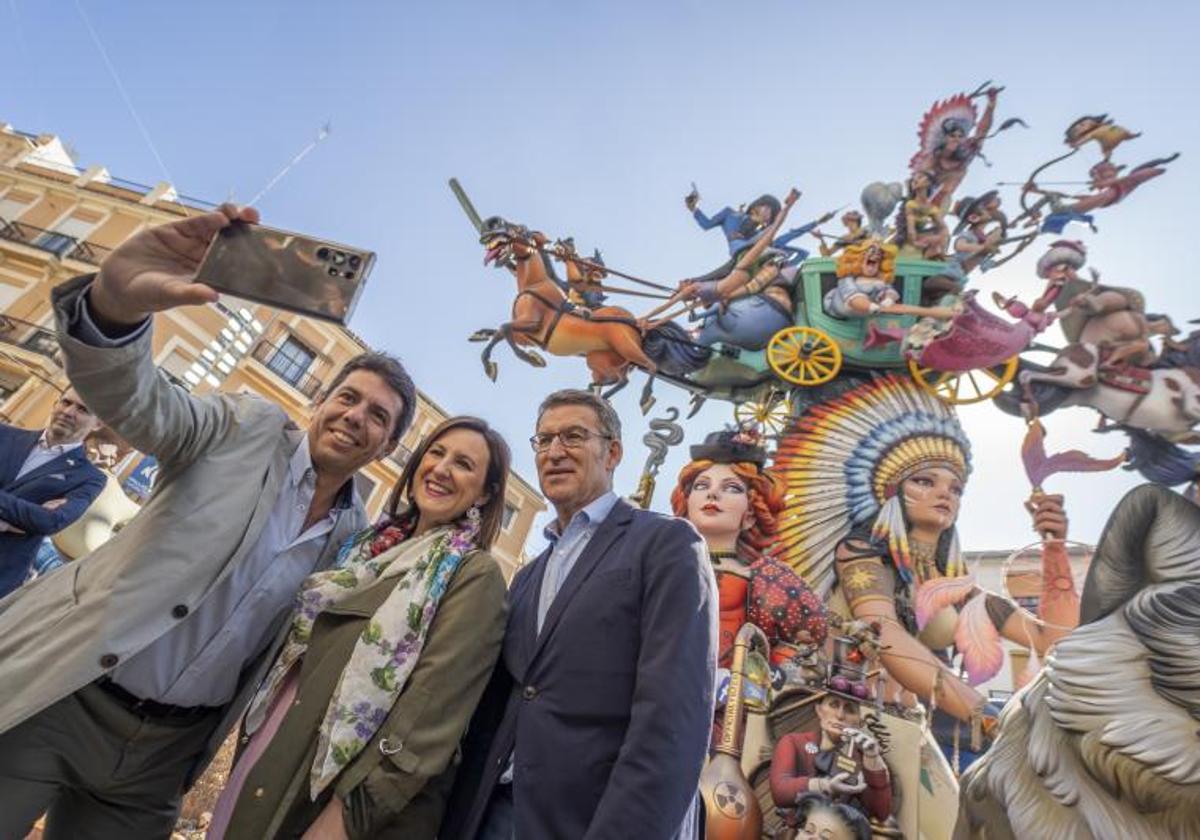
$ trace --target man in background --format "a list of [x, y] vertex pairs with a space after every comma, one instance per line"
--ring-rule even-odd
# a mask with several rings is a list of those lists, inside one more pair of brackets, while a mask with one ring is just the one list
[[106, 479], [103, 473], [88, 460], [82, 441], [101, 425], [72, 387], [68, 387], [54, 404], [48, 425], [44, 430], [26, 430], [0, 423], [0, 598], [18, 588], [25, 580], [44, 539], [68, 526], [83, 514], [104, 488]]

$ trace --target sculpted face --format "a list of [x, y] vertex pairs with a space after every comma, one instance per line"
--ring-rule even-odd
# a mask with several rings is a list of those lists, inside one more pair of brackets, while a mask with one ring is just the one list
[[961, 146], [965, 133], [960, 127], [955, 126], [953, 127], [948, 127], [945, 132], [944, 147], [947, 152], [954, 152]]
[[1116, 180], [1119, 170], [1115, 165], [1109, 162], [1102, 162], [1093, 167], [1091, 171], [1092, 178], [1094, 185], [1100, 186], [1109, 184]]
[[1052, 283], [1061, 284], [1069, 280], [1077, 279], [1078, 275], [1074, 266], [1067, 262], [1063, 262], [1050, 267], [1047, 272], [1047, 280]]
[[872, 245], [867, 251], [864, 257], [862, 275], [866, 277], [875, 277], [879, 275], [881, 271], [884, 254], [882, 248]]
[[691, 522], [710, 545], [726, 545], [734, 543], [741, 532], [753, 524], [753, 519], [746, 482], [736, 474], [731, 466], [726, 464], [714, 464], [696, 477], [687, 498], [687, 519]]
[[905, 509], [911, 528], [940, 533], [953, 525], [958, 515], [964, 486], [962, 480], [952, 471], [943, 467], [930, 467], [916, 472], [901, 484]]
[[931, 184], [931, 180], [927, 173], [920, 171], [913, 175], [910, 181], [910, 191], [912, 195], [919, 195], [927, 192]]
[[773, 219], [773, 212], [770, 207], [764, 204], [756, 204], [749, 209], [748, 213], [751, 219], [758, 225], [767, 225], [771, 223]]
[[852, 831], [835, 811], [824, 807], [811, 807], [804, 825], [800, 826], [796, 835], [797, 840], [854, 840], [854, 835]]
[[861, 721], [861, 716], [858, 703], [854, 701], [834, 695], [828, 694], [818, 704], [816, 710], [819, 724], [823, 734], [827, 736], [834, 744], [838, 743], [845, 728], [858, 728]]

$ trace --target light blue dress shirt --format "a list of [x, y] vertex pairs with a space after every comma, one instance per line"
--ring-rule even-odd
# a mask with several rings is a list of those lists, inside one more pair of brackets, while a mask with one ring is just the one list
[[[232, 569], [178, 625], [112, 671], [109, 678], [140, 699], [185, 707], [222, 706], [234, 700], [241, 672], [271, 641], [268, 635], [277, 618], [292, 607], [303, 580], [315, 571], [328, 535], [343, 510], [361, 506], [351, 479], [344, 485], [326, 517], [301, 532], [315, 493], [316, 474], [312, 464], [308, 435], [304, 436], [289, 462], [288, 474], [256, 544], [236, 567]], [[79, 296], [68, 330], [76, 338], [93, 346], [116, 347], [132, 343], [152, 327], [149, 318], [115, 339], [99, 329], [91, 316], [86, 295]]]
[[15, 478], [17, 479], [62, 455], [77, 449], [82, 449], [82, 442], [54, 445], [47, 444], [44, 430], [41, 436], [22, 465]]
[[[619, 498], [610, 490], [576, 512], [560, 535], [557, 518], [544, 528], [544, 534], [553, 547], [544, 569], [538, 605], [537, 620], [537, 630], [540, 635], [548, 611], [570, 572], [599, 527], [608, 516]], [[499, 781], [502, 784], [510, 784], [514, 776], [514, 750], [510, 755], [508, 764]]]
[[557, 519], [552, 521], [544, 531], [546, 538], [553, 543], [553, 548], [544, 569], [537, 613], [537, 629], [540, 634], [546, 616], [563, 583], [600, 525], [608, 516], [617, 500], [615, 493], [609, 491], [575, 513], [564, 529], [559, 533]]
[[269, 517], [254, 547], [207, 595], [186, 618], [160, 638], [113, 670], [110, 677], [121, 687], [140, 698], [178, 706], [223, 706], [234, 698], [242, 668], [260, 654], [270, 642], [269, 633], [280, 614], [290, 609], [304, 579], [314, 571], [339, 512], [355, 504], [351, 482], [345, 486], [327, 516], [302, 531], [315, 490], [316, 477], [306, 434], [289, 462], [288, 473]]

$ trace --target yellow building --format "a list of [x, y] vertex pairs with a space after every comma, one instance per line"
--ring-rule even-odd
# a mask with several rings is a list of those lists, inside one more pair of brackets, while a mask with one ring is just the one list
[[[212, 209], [212, 204], [178, 195], [169, 183], [146, 186], [113, 177], [101, 166], [79, 170], [57, 136], [26, 134], [0, 122], [0, 421], [28, 428], [43, 426], [58, 390], [66, 382], [53, 330], [48, 290], [72, 276], [94, 271], [101, 260], [130, 236], [146, 228]], [[282, 406], [300, 426], [306, 425], [313, 400], [347, 359], [369, 348], [347, 328], [231, 298], [223, 298], [219, 304], [174, 310], [155, 316], [154, 355], [159, 368], [182, 386], [201, 394], [212, 390], [258, 393]], [[360, 491], [372, 519], [379, 513], [416, 442], [448, 414], [422, 392], [413, 425], [391, 456], [366, 468], [360, 476]], [[513, 471], [509, 478], [503, 531], [495, 548], [508, 576], [521, 564], [524, 544], [535, 515], [546, 507], [537, 490]], [[126, 464], [125, 473], [137, 466], [136, 459]]]

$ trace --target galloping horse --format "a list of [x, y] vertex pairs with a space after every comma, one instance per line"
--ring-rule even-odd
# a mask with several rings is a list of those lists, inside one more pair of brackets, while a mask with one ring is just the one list
[[[1156, 433], [1175, 443], [1200, 443], [1200, 436], [1193, 428], [1200, 423], [1200, 367], [1157, 368], [1141, 372], [1137, 381], [1124, 382], [1114, 379], [1119, 373], [1102, 372], [1085, 387], [1068, 387], [1052, 382], [1030, 364], [1020, 376], [1015, 389], [998, 396], [995, 401], [1001, 409], [1014, 414], [1024, 414], [1032, 406], [1042, 416], [1063, 406], [1086, 406], [1094, 409], [1113, 422]], [[1069, 374], [1079, 374], [1091, 368], [1093, 360], [1081, 358], [1075, 366], [1066, 359]], [[1085, 347], [1078, 347], [1081, 353], [1089, 352]], [[1064, 368], [1060, 367], [1055, 372], [1060, 374]]]
[[597, 390], [609, 385], [615, 385], [604, 396], [610, 396], [626, 384], [630, 365], [636, 365], [653, 375], [658, 365], [643, 351], [642, 336], [634, 316], [624, 308], [605, 306], [590, 310], [590, 317], [579, 314], [568, 306], [563, 292], [551, 277], [542, 249], [549, 241], [545, 235], [495, 216], [484, 221], [479, 242], [486, 248], [484, 263], [500, 265], [513, 262], [518, 291], [512, 306], [512, 319], [493, 329], [479, 330], [471, 337], [473, 341], [488, 341], [481, 355], [486, 374], [494, 381], [499, 368], [490, 358], [493, 348], [502, 340], [506, 340], [518, 358], [537, 367], [545, 366], [545, 361], [537, 352], [521, 349], [531, 345], [558, 356], [584, 356], [592, 375], [592, 387]]

